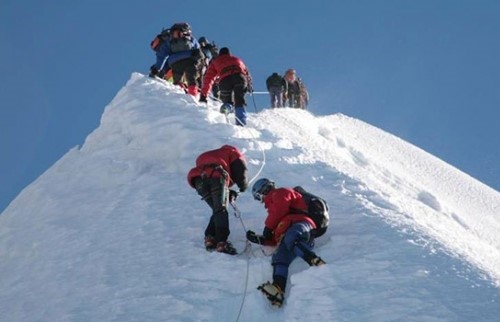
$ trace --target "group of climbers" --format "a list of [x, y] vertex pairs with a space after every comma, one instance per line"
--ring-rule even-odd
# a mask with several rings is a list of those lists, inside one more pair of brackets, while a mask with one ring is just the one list
[[288, 69], [283, 76], [282, 76], [275, 72], [266, 79], [266, 86], [270, 95], [271, 107], [289, 107], [305, 109], [307, 108], [309, 100], [309, 94], [302, 80], [296, 75], [296, 71], [293, 69]]
[[237, 125], [246, 126], [245, 92], [252, 92], [252, 78], [247, 68], [241, 59], [231, 54], [229, 48], [223, 47], [218, 52], [215, 43], [209, 43], [206, 37], [202, 37], [198, 40], [193, 36], [189, 23], [176, 23], [156, 36], [150, 45], [156, 54], [156, 63], [150, 67], [150, 76], [164, 78], [171, 69], [173, 84], [183, 87], [187, 93], [196, 97], [199, 93], [199, 101], [206, 103], [209, 93], [221, 100], [225, 107], [224, 111], [235, 112]]
[[[150, 68], [149, 76], [164, 78], [183, 88], [186, 93], [199, 98], [199, 102], [206, 103], [209, 93], [222, 102], [221, 112], [235, 112], [237, 125], [246, 126], [245, 93], [252, 92], [252, 79], [246, 66], [241, 59], [231, 54], [229, 47], [218, 48], [205, 37], [195, 38], [188, 23], [176, 23], [156, 36], [151, 43], [151, 48], [156, 52], [156, 61]], [[252, 188], [253, 198], [264, 204], [268, 212], [262, 235], [257, 234], [250, 230], [245, 233], [248, 241], [262, 245], [276, 246], [276, 251], [272, 257], [273, 281], [262, 284], [258, 288], [275, 306], [282, 306], [288, 274], [288, 267], [295, 258], [300, 257], [311, 266], [319, 266], [326, 263], [313, 250], [315, 238], [321, 236], [326, 230], [328, 223], [328, 215], [326, 202], [314, 207], [316, 200], [322, 200], [299, 187], [291, 188], [277, 188], [272, 180], [263, 178], [256, 181]], [[230, 234], [228, 212], [228, 205], [234, 203], [239, 194], [247, 190], [249, 184], [247, 174], [246, 160], [241, 151], [231, 145], [224, 145], [217, 149], [204, 152], [196, 158], [195, 167], [190, 170], [187, 177], [189, 184], [211, 208], [210, 218], [204, 233], [204, 242], [206, 250], [235, 255], [237, 251], [228, 239]], [[308, 100], [307, 92], [294, 70], [289, 69], [283, 77], [275, 73], [268, 78], [266, 84], [270, 94], [272, 107], [285, 107], [306, 108]], [[234, 185], [239, 188], [239, 193], [229, 188]]]
[[[309, 193], [300, 187], [290, 188], [278, 188], [273, 181], [266, 178], [261, 178], [255, 182], [252, 188], [252, 194], [254, 199], [264, 204], [268, 214], [265, 221], [262, 236], [250, 230], [245, 233], [248, 241], [261, 245], [277, 246], [272, 258], [273, 274], [273, 282], [266, 282], [258, 287], [272, 304], [279, 307], [283, 304], [284, 294], [286, 288], [289, 266], [295, 258], [300, 257], [311, 266], [320, 266], [326, 263], [313, 251], [314, 245], [314, 239], [324, 234], [328, 226], [329, 217], [326, 202], [322, 199]], [[234, 146], [224, 145], [217, 149], [204, 152], [196, 158], [195, 167], [190, 170], [187, 176], [188, 183], [211, 208], [211, 215], [204, 234], [204, 242], [206, 250], [235, 255], [237, 251], [228, 239], [230, 234], [228, 212], [228, 204], [233, 204], [240, 193], [245, 192], [248, 187], [248, 181], [246, 161], [243, 153]], [[239, 192], [229, 188], [234, 185], [239, 188]]]
[[[150, 68], [150, 76], [164, 78], [181, 87], [189, 94], [196, 97], [199, 95], [199, 101], [205, 103], [209, 94], [222, 102], [221, 112], [226, 113], [234, 112], [237, 125], [246, 126], [246, 107], [245, 94], [252, 91], [252, 78], [247, 68], [241, 59], [231, 54], [229, 47], [224, 47], [219, 50], [214, 42], [210, 43], [206, 37], [201, 37], [197, 40], [187, 22], [173, 24], [170, 28], [162, 30], [151, 42], [151, 48], [156, 52], [156, 61]], [[305, 86], [294, 70], [289, 68], [282, 76], [275, 72], [265, 80], [271, 101], [271, 107], [288, 107], [306, 109], [309, 101], [309, 95]]]
[[198, 95], [197, 75], [202, 59], [204, 55], [197, 39], [192, 35], [191, 28], [188, 23], [175, 23], [171, 28], [164, 30], [152, 40], [151, 45], [156, 54], [156, 62], [150, 68], [150, 76], [155, 76], [164, 77], [170, 69], [172, 74], [173, 84], [185, 87], [186, 92], [194, 96]]

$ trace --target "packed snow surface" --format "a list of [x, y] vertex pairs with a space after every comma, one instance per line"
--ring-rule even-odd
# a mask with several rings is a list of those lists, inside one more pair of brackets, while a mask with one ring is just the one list
[[[172, 85], [135, 73], [105, 109], [99, 128], [89, 135], [82, 147], [75, 147], [22, 192], [0, 216], [0, 321], [375, 321], [497, 321], [500, 314], [500, 193], [422, 150], [388, 133], [356, 119], [340, 114], [318, 117], [307, 111], [285, 108], [258, 111], [249, 98], [247, 127], [234, 126], [234, 116], [230, 115], [228, 124], [217, 103], [201, 104]], [[234, 145], [245, 153], [252, 182], [261, 177], [271, 178], [280, 186], [300, 186], [327, 199], [331, 210], [331, 225], [326, 235], [316, 240], [316, 251], [328, 264], [311, 268], [298, 258], [291, 266], [284, 308], [277, 310], [271, 308], [255, 287], [272, 278], [269, 253], [272, 249], [260, 249], [256, 244], [239, 256], [205, 252], [203, 234], [211, 211], [186, 181], [186, 175], [200, 153], [224, 144]], [[265, 216], [263, 205], [253, 200], [248, 191], [237, 199], [240, 219], [230, 212], [231, 240], [240, 251], [245, 248], [245, 227], [261, 233]]]

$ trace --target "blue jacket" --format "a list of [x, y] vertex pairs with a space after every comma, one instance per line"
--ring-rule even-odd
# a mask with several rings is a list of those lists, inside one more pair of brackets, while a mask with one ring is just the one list
[[161, 44], [156, 52], [156, 62], [155, 66], [159, 71], [164, 63], [165, 59], [167, 60], [164, 67], [168, 66], [172, 66], [175, 62], [188, 58], [192, 57], [196, 60], [200, 57], [193, 57], [193, 51], [195, 50], [199, 51], [200, 46], [196, 38], [192, 37], [191, 43], [193, 44], [193, 48], [189, 50], [173, 53], [171, 53], [170, 46], [170, 41], [165, 41]]
[[202, 48], [201, 49], [205, 57], [209, 62], [213, 57], [211, 50], [211, 49], [208, 44], [207, 46], [206, 46]]

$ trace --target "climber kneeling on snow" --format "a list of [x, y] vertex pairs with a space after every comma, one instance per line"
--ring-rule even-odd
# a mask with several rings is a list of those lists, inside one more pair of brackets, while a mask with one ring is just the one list
[[[296, 257], [300, 257], [311, 266], [319, 266], [326, 263], [313, 251], [315, 237], [324, 233], [328, 224], [327, 204], [323, 200], [323, 215], [314, 220], [309, 214], [309, 209], [314, 208], [313, 199], [309, 200], [298, 191], [301, 187], [291, 188], [276, 188], [274, 182], [265, 178], [256, 181], [252, 189], [253, 198], [265, 204], [268, 214], [265, 223], [265, 227], [262, 235], [258, 235], [251, 230], [247, 231], [247, 239], [251, 242], [266, 245], [278, 245], [278, 249], [272, 258], [273, 272], [273, 283], [268, 282], [258, 287], [275, 306], [282, 306], [288, 275], [288, 267]], [[302, 189], [304, 195], [308, 194]]]
[[217, 251], [233, 255], [237, 253], [236, 250], [227, 239], [230, 233], [227, 207], [229, 202], [235, 200], [239, 193], [228, 188], [235, 184], [239, 187], [239, 192], [243, 192], [247, 189], [248, 183], [246, 162], [242, 153], [235, 147], [229, 145], [225, 145], [220, 148], [202, 153], [196, 160], [196, 166], [188, 172], [188, 182], [207, 203], [213, 211], [205, 231], [205, 246], [208, 251]]

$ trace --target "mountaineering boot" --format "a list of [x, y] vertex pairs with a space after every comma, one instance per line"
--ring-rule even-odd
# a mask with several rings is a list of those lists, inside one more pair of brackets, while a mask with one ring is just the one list
[[302, 258], [311, 266], [321, 266], [327, 263], [312, 251], [307, 249], [301, 244], [300, 243], [296, 245], [299, 248], [303, 251], [303, 256]]
[[236, 125], [243, 126], [247, 125], [246, 124], [247, 114], [245, 108], [246, 107], [235, 107]]
[[275, 284], [268, 281], [268, 282], [264, 283], [256, 288], [261, 291], [271, 303], [273, 306], [278, 307], [278, 308], [282, 306], [284, 299], [284, 293], [279, 286]]
[[321, 266], [326, 264], [326, 262], [319, 257], [316, 257], [311, 260], [311, 266]]
[[232, 245], [229, 241], [222, 241], [217, 243], [217, 247], [216, 248], [217, 252], [225, 253], [231, 255], [236, 255], [237, 253], [237, 251]]
[[205, 247], [207, 251], [212, 251], [216, 249], [216, 242], [214, 237], [209, 235], [206, 236], [204, 241]]
[[232, 112], [233, 110], [233, 106], [229, 103], [224, 103], [220, 108], [220, 113], [221, 113], [226, 115]]
[[312, 257], [306, 259], [306, 262], [311, 266], [321, 266], [326, 264], [326, 262], [318, 256], [316, 255]]

